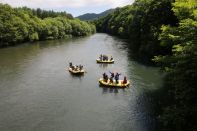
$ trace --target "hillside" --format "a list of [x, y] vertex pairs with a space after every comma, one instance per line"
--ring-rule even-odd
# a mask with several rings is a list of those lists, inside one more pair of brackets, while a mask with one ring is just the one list
[[88, 13], [81, 15], [75, 18], [79, 18], [81, 20], [92, 20], [102, 17], [106, 16], [108, 14], [113, 12], [114, 10], [115, 9], [111, 9], [107, 10], [98, 14], [94, 13]]

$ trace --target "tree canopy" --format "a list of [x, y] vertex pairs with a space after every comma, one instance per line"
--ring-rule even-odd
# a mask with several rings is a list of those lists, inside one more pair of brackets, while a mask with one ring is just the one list
[[161, 46], [170, 48], [172, 53], [170, 54], [157, 56], [153, 59], [157, 62], [160, 63], [164, 71], [168, 72], [165, 82], [168, 89], [168, 96], [171, 101], [165, 105], [162, 109], [159, 119], [168, 130], [175, 130], [179, 131], [182, 130], [192, 131], [197, 130], [197, 125], [196, 127], [197, 119], [196, 121], [197, 113], [196, 95], [197, 93], [196, 85], [197, 73], [197, 44], [196, 46], [197, 40], [197, 2], [192, 0], [177, 0], [173, 5], [172, 9], [179, 20], [178, 26], [172, 26], [166, 25], [161, 28], [162, 31], [159, 37], [161, 41]]
[[73, 17], [65, 12], [59, 12], [47, 11], [39, 9], [36, 10], [27, 8], [28, 7], [18, 8], [13, 8], [10, 6], [6, 4], [0, 4], [0, 46], [12, 45], [20, 43], [27, 41], [33, 41], [51, 39], [58, 39], [66, 37], [75, 36], [83, 36], [94, 33], [96, 30], [95, 31], [95, 26], [89, 23], [85, 22], [83, 22], [77, 19], [73, 19]]
[[137, 0], [131, 5], [129, 5], [122, 8], [116, 8], [116, 10], [112, 13], [107, 16], [95, 21], [94, 22], [96, 26], [98, 32], [104, 32], [119, 36], [121, 37], [130, 39], [132, 41], [130, 45], [135, 44], [135, 50], [141, 58], [145, 60], [145, 61], [149, 61], [153, 56], [161, 54], [164, 54], [169, 51], [168, 49], [164, 49], [158, 44], [159, 42], [158, 38], [159, 34], [161, 31], [160, 29], [162, 25], [175, 25], [178, 21], [177, 17], [175, 16], [173, 11], [171, 10], [172, 6], [172, 0]]

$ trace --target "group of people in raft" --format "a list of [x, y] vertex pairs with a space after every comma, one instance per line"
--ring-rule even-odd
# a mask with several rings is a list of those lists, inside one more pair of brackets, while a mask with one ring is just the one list
[[108, 61], [108, 60], [112, 61], [113, 59], [112, 55], [109, 60], [109, 57], [106, 55], [101, 54], [99, 58], [101, 61]]
[[74, 66], [71, 61], [69, 64], [69, 66], [70, 68], [75, 71], [79, 71], [83, 70], [83, 66], [81, 65], [76, 65]]
[[[119, 76], [122, 74], [116, 73], [115, 74], [112, 72], [109, 73], [111, 74], [110, 79], [106, 73], [103, 73], [103, 78], [104, 82], [108, 83], [106, 82], [108, 82], [108, 79], [110, 83], [113, 84], [114, 83], [114, 79], [115, 79], [115, 83], [118, 84], [119, 84]], [[125, 75], [124, 78], [121, 84], [126, 84], [127, 83], [127, 79]]]
[[[108, 81], [113, 84], [114, 83], [114, 79], [115, 79], [115, 83], [118, 84], [119, 84], [119, 76], [122, 74], [110, 72], [111, 76], [110, 75], [110, 79], [106, 73], [103, 73], [103, 79], [105, 82], [109, 82]], [[80, 72], [83, 68], [83, 66], [82, 65], [78, 65], [74, 66], [71, 61], [69, 64], [69, 66], [72, 70], [77, 71], [79, 70]], [[108, 56], [104, 55], [101, 54], [99, 58], [99, 59], [104, 61], [108, 61]], [[121, 84], [126, 84], [127, 83], [127, 79], [125, 75], [124, 78]], [[113, 60], [113, 57], [111, 56], [110, 60]]]

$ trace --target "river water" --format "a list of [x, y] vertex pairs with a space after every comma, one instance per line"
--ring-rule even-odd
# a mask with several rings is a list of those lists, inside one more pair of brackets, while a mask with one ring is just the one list
[[[123, 40], [104, 34], [97, 33], [91, 36], [80, 38], [75, 38], [67, 40], [59, 40], [28, 43], [17, 46], [0, 49], [0, 130], [3, 131], [147, 131], [152, 129], [154, 125], [154, 119], [152, 115], [151, 105], [154, 101], [149, 97], [148, 93], [158, 89], [162, 84], [162, 78], [157, 68], [141, 65], [130, 58], [127, 47], [127, 43]], [[132, 81], [131, 86], [125, 89], [112, 89], [100, 87], [98, 81], [104, 72], [108, 73], [110, 71], [122, 73], [121, 77], [126, 76]], [[67, 71], [68, 63], [73, 61], [73, 64], [82, 64], [87, 71], [84, 76], [79, 77], [73, 76]], [[115, 64], [107, 65], [97, 64], [95, 60], [102, 53], [112, 55], [115, 60]]]

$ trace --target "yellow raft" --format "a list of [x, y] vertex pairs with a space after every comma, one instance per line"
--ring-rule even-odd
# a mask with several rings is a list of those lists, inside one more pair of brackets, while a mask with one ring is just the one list
[[85, 73], [85, 70], [81, 70], [77, 69], [78, 70], [74, 70], [71, 68], [67, 69], [69, 70], [69, 72], [75, 75], [81, 75]]
[[109, 60], [105, 61], [107, 60], [104, 61], [99, 59], [96, 59], [96, 62], [99, 63], [105, 63], [109, 64], [114, 63], [114, 60]]
[[109, 79], [106, 83], [102, 77], [101, 79], [100, 77], [99, 82], [101, 86], [112, 87], [121, 88], [125, 88], [129, 86], [130, 84], [130, 83], [127, 79], [127, 83], [125, 84], [121, 83], [123, 82], [123, 80], [119, 80], [119, 82], [117, 85], [115, 81], [112, 83], [111, 84]]

